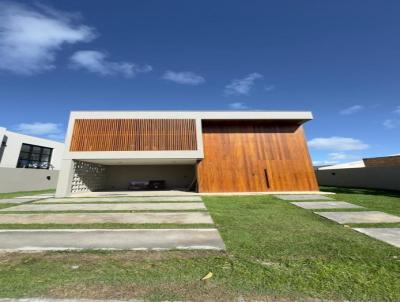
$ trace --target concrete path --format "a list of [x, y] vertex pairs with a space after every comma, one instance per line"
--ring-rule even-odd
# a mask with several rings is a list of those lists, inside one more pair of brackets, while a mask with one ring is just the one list
[[329, 201], [315, 202], [310, 201], [306, 202], [291, 202], [291, 204], [295, 205], [304, 209], [336, 209], [355, 208], [364, 208], [361, 206], [355, 205], [347, 202], [339, 201]]
[[174, 224], [212, 224], [213, 222], [211, 216], [206, 212], [156, 212], [152, 213], [60, 213], [38, 214], [0, 214], [0, 224], [78, 224], [101, 223], [117, 223], [140, 224], [165, 224], [169, 223]]
[[217, 229], [131, 229], [111, 230], [103, 229], [83, 230], [76, 230], [0, 230], [0, 250], [30, 250], [28, 251], [53, 250], [88, 249], [106, 249], [129, 250], [158, 249], [205, 249], [224, 250], [224, 244]]
[[135, 191], [129, 190], [131, 191], [109, 191], [89, 192], [73, 193], [71, 197], [75, 197], [79, 198], [84, 197], [102, 197], [125, 196], [140, 196], [138, 197], [147, 196], [195, 196], [200, 195], [199, 193], [180, 190], [167, 190], [153, 191], [155, 190], [149, 191], [143, 190]]
[[311, 194], [289, 194], [287, 195], [273, 195], [276, 197], [283, 200], [335, 200], [331, 198], [323, 195]]
[[161, 210], [207, 210], [203, 203], [196, 202], [194, 203], [120, 203], [86, 204], [82, 203], [76, 204], [26, 204], [0, 210], [0, 212], [27, 212], [36, 211], [43, 212], [50, 211], [48, 212], [67, 211], [126, 211]]
[[88, 203], [93, 202], [91, 203], [106, 202], [153, 202], [162, 201], [169, 202], [167, 201], [174, 202], [201, 202], [202, 200], [200, 196], [174, 196], [176, 197], [168, 196], [162, 196], [158, 197], [93, 197], [71, 198], [58, 198], [42, 199], [36, 202], [37, 203]]
[[28, 198], [23, 198], [25, 199], [18, 198], [20, 199], [13, 198], [10, 198], [6, 199], [0, 199], [0, 204], [8, 203], [17, 204], [23, 203], [35, 200], [38, 200], [35, 198], [36, 199]]
[[375, 211], [363, 211], [359, 212], [314, 212], [317, 214], [331, 220], [341, 224], [352, 224], [373, 223], [391, 223], [400, 222], [400, 217], [393, 215], [387, 214], [383, 212]]
[[46, 196], [40, 195], [33, 195], [31, 196], [23, 196], [15, 197], [15, 199], [29, 199], [36, 200], [40, 199], [51, 198], [55, 196], [53, 195], [44, 195]]
[[380, 240], [392, 245], [400, 248], [400, 228], [355, 228], [353, 229], [361, 233], [365, 234], [378, 240]]

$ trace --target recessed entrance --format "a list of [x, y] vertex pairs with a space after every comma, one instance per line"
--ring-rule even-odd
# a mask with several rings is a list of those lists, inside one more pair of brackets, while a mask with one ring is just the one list
[[181, 161], [159, 161], [140, 163], [125, 162], [123, 161], [96, 160], [94, 161], [76, 161], [74, 167], [75, 172], [72, 184], [72, 193], [99, 192], [108, 192], [109, 194], [113, 192], [117, 195], [122, 191], [171, 191], [169, 190], [192, 192], [196, 192], [196, 166], [195, 162]]

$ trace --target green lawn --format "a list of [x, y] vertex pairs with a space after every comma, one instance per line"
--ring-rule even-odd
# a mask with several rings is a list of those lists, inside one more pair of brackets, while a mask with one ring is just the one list
[[48, 190], [30, 191], [13, 192], [9, 193], [0, 193], [0, 199], [4, 199], [17, 197], [22, 196], [28, 196], [41, 194], [48, 193], [54, 193], [55, 191], [54, 189], [50, 189]]
[[[142, 252], [64, 252], [0, 254], [0, 297], [42, 297], [75, 298], [79, 297], [108, 299], [145, 298], [151, 300], [186, 300], [199, 301], [212, 300], [231, 301], [243, 297], [244, 301], [253, 300], [264, 301], [268, 298], [274, 301], [303, 300], [314, 298], [328, 299], [336, 301], [400, 301], [400, 249], [391, 246], [358, 233], [320, 217], [312, 213], [270, 196], [232, 196], [216, 197], [211, 196], [203, 198], [226, 244], [227, 252], [196, 251]], [[339, 193], [335, 198], [367, 206], [372, 210], [382, 210], [389, 213], [399, 214], [400, 196], [392, 193], [347, 191]], [[206, 283], [199, 280], [210, 270], [215, 275]]]

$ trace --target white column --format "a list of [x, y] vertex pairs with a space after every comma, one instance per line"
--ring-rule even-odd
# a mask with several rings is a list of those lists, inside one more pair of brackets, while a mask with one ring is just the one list
[[73, 160], [69, 159], [65, 159], [67, 160], [62, 160], [61, 165], [61, 169], [59, 175], [57, 187], [56, 192], [56, 197], [66, 197], [71, 195], [71, 190], [72, 180], [74, 172], [74, 164]]

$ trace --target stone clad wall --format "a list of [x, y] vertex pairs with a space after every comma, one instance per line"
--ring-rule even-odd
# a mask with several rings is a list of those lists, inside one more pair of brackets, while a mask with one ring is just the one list
[[71, 193], [84, 192], [96, 191], [104, 189], [106, 181], [106, 167], [102, 165], [79, 161], [74, 161], [74, 173], [71, 186]]

